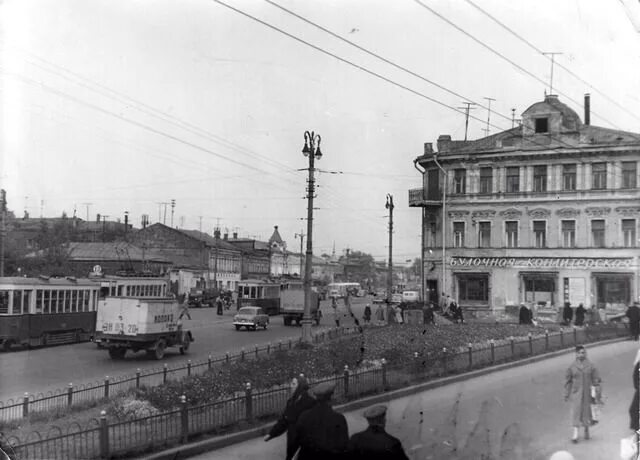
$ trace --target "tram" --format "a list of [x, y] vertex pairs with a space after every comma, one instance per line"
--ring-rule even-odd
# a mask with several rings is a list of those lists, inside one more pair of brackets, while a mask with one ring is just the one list
[[9, 351], [14, 344], [29, 347], [45, 346], [86, 341], [93, 339], [95, 331], [97, 309], [100, 302], [111, 296], [124, 296], [146, 298], [168, 297], [168, 280], [164, 277], [149, 277], [106, 275], [97, 278], [53, 277], [42, 276], [33, 278], [19, 277], [0, 277], [0, 347]]
[[281, 283], [268, 281], [256, 280], [243, 280], [238, 283], [238, 310], [244, 306], [256, 306], [261, 307], [266, 314], [272, 316], [280, 313], [280, 299]]

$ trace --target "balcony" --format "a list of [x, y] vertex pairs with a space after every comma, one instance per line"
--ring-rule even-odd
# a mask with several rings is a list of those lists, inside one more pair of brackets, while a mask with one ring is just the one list
[[424, 188], [420, 188], [416, 189], [409, 189], [409, 207], [438, 207], [442, 205], [442, 196], [439, 191], [435, 192], [429, 193]]

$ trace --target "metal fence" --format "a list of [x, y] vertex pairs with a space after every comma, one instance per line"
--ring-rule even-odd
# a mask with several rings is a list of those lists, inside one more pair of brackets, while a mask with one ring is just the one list
[[[92, 420], [84, 430], [76, 423], [63, 430], [53, 426], [45, 436], [37, 432], [31, 433], [23, 440], [11, 436], [2, 443], [19, 459], [91, 459], [129, 456], [188, 442], [202, 435], [218, 434], [245, 428], [249, 425], [274, 419], [282, 410], [291, 391], [287, 384], [267, 390], [255, 391], [248, 382], [243, 389], [232, 397], [197, 406], [189, 406], [184, 395], [177, 404], [178, 409], [168, 412], [123, 420], [108, 420], [104, 410], [99, 420]], [[320, 379], [311, 379], [310, 384], [314, 385], [323, 381], [333, 381], [336, 385], [334, 400], [337, 404], [440, 377], [511, 361], [515, 361], [543, 353], [627, 335], [627, 327], [611, 325], [596, 328], [578, 329], [489, 342], [481, 345], [471, 345], [455, 350], [441, 350], [416, 353], [405, 364], [388, 363], [383, 360], [371, 367], [352, 371], [346, 366], [342, 374]]]
[[[141, 386], [156, 386], [165, 383], [171, 379], [177, 380], [190, 375], [202, 374], [220, 364], [257, 358], [262, 355], [267, 355], [277, 350], [292, 349], [296, 343], [300, 343], [301, 337], [255, 347], [232, 354], [214, 357], [210, 356], [205, 360], [193, 362], [189, 360], [183, 365], [171, 368], [165, 363], [163, 367], [142, 371], [138, 369], [135, 374], [117, 376], [117, 377], [106, 376], [104, 380], [87, 383], [76, 386], [70, 383], [67, 388], [50, 391], [43, 393], [25, 393], [20, 401], [13, 399], [0, 403], [0, 421], [5, 422], [28, 417], [30, 413], [45, 412], [65, 407], [99, 401]], [[357, 332], [357, 328], [338, 328], [324, 331], [314, 334], [313, 339], [316, 344], [339, 337], [351, 335]]]

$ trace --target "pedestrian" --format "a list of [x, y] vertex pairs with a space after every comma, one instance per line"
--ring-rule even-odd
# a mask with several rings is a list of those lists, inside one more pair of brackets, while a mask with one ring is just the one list
[[370, 323], [372, 311], [371, 310], [370, 304], [366, 304], [365, 308], [364, 309], [363, 320], [365, 325]]
[[223, 303], [222, 299], [220, 295], [218, 295], [216, 299], [217, 313], [217, 315], [223, 315]]
[[333, 308], [332, 315], [336, 325], [336, 327], [340, 328], [340, 319], [337, 308]]
[[402, 446], [400, 440], [389, 434], [385, 430], [387, 408], [381, 404], [370, 408], [364, 411], [363, 416], [367, 419], [368, 425], [367, 429], [351, 436], [348, 446], [348, 458], [354, 460], [409, 460]]
[[523, 325], [527, 325], [531, 324], [531, 312], [527, 306], [523, 301], [521, 305], [519, 312], [519, 324]]
[[396, 305], [394, 309], [395, 317], [396, 322], [399, 324], [403, 324], [404, 321], [403, 320], [402, 307], [401, 309], [400, 305]]
[[598, 315], [600, 322], [600, 323], [604, 324], [608, 323], [606, 310], [604, 306], [598, 308]]
[[433, 304], [434, 303], [430, 302], [423, 308], [423, 320], [424, 324], [435, 324], [435, 320]]
[[377, 325], [382, 327], [385, 323], [384, 311], [383, 304], [379, 303], [375, 313], [376, 317]]
[[180, 313], [178, 319], [178, 320], [182, 320], [183, 316], [187, 316], [188, 319], [191, 320], [190, 312], [189, 311], [189, 307], [188, 303], [184, 302], [180, 304]]
[[291, 389], [292, 393], [291, 397], [287, 400], [285, 408], [279, 419], [264, 438], [265, 442], [279, 436], [285, 432], [287, 433], [287, 447], [285, 460], [291, 460], [294, 456], [292, 432], [299, 417], [304, 411], [309, 409], [316, 404], [316, 400], [309, 393], [309, 386], [307, 381], [302, 373], [298, 377], [294, 377], [291, 382]]
[[387, 303], [386, 312], [386, 316], [388, 324], [394, 324], [396, 321], [395, 309], [391, 303]]
[[464, 322], [464, 318], [462, 308], [458, 306], [456, 302], [454, 301], [453, 300], [454, 311], [454, 315], [453, 317], [455, 322], [459, 324], [463, 324]]
[[328, 460], [344, 458], [347, 448], [349, 439], [347, 422], [343, 415], [333, 410], [330, 403], [335, 387], [335, 382], [322, 382], [312, 390], [313, 395], [317, 401], [315, 405], [301, 414], [292, 432], [292, 439], [291, 448], [295, 455], [299, 448], [297, 460]]
[[443, 291], [440, 299], [439, 309], [443, 315], [447, 309], [449, 304], [447, 299], [448, 297]]
[[579, 436], [579, 428], [584, 426], [584, 439], [590, 439], [589, 428], [593, 423], [591, 408], [592, 386], [596, 387], [596, 393], [600, 394], [599, 388], [601, 384], [601, 380], [598, 372], [596, 368], [587, 358], [587, 353], [584, 346], [578, 345], [575, 350], [576, 352], [576, 359], [572, 365], [566, 370], [565, 387], [565, 401], [570, 402], [571, 415], [573, 431], [571, 441], [577, 444]]
[[573, 318], [573, 311], [571, 307], [569, 302], [565, 302], [564, 304], [563, 313], [563, 320], [562, 324], [565, 325], [570, 325]]
[[640, 302], [634, 301], [632, 305], [627, 308], [626, 315], [629, 319], [629, 327], [631, 338], [632, 340], [637, 341], [639, 340], [640, 330]]
[[639, 414], [640, 410], [639, 387], [639, 382], [640, 378], [639, 374], [640, 362], [640, 349], [636, 354], [634, 362], [632, 379], [634, 390], [634, 395], [630, 406], [628, 412], [629, 412], [630, 420], [629, 428], [635, 433], [640, 429], [640, 418]]
[[348, 314], [352, 315], [350, 296], [349, 292], [348, 290], [344, 298], [344, 304]]
[[586, 313], [587, 312], [582, 303], [580, 303], [576, 309], [575, 314], [575, 320], [574, 322], [575, 326], [583, 326], [584, 324], [585, 317]]

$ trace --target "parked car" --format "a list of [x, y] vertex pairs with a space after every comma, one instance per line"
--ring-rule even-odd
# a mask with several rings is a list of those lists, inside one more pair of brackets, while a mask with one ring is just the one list
[[398, 304], [402, 303], [403, 302], [403, 298], [402, 294], [396, 293], [395, 293], [391, 295], [391, 303]]
[[420, 296], [418, 291], [403, 291], [402, 296], [403, 303], [404, 302], [415, 302], [419, 301]]
[[215, 306], [215, 302], [220, 292], [216, 288], [204, 289], [192, 288], [188, 296], [188, 303], [189, 307], [193, 307], [198, 308], [207, 306], [212, 308]]
[[239, 309], [237, 313], [234, 317], [233, 324], [236, 330], [240, 330], [241, 327], [245, 327], [248, 330], [255, 330], [259, 327], [263, 327], [266, 331], [269, 321], [269, 317], [260, 307], [254, 306], [244, 306]]

